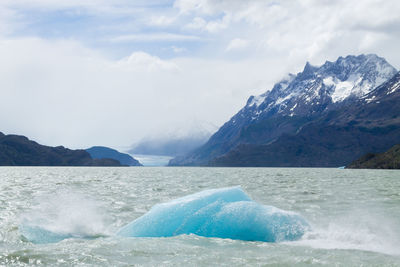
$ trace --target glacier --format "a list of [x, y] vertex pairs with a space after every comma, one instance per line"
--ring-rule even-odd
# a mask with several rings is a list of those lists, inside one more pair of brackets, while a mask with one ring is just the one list
[[147, 213], [120, 229], [117, 233], [118, 236], [129, 237], [167, 237], [185, 234], [193, 234], [205, 237], [227, 238], [248, 241], [257, 241], [274, 242], [298, 240], [302, 237], [305, 231], [309, 230], [310, 226], [305, 219], [296, 213], [282, 210], [271, 206], [262, 205], [251, 200], [251, 198], [242, 190], [240, 186], [217, 189], [212, 189], [200, 192], [153, 206]]

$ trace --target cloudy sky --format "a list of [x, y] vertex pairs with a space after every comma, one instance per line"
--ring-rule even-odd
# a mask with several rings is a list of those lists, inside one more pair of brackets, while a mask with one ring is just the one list
[[375, 53], [386, 58], [394, 67], [400, 69], [400, 0], [245, 0], [112, 0], [1, 0], [0, 5], [0, 132], [25, 135], [43, 144], [65, 146], [75, 148], [103, 145], [119, 148], [126, 147], [144, 137], [188, 132], [193, 127], [211, 124], [220, 126], [242, 107], [250, 95], [263, 93], [288, 72], [300, 72], [307, 60], [315, 65], [350, 54]]

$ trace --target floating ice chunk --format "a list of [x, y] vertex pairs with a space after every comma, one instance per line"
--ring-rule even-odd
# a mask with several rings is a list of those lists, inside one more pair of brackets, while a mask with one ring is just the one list
[[85, 235], [73, 233], [63, 233], [55, 231], [48, 230], [43, 227], [39, 226], [35, 226], [24, 224], [19, 226], [19, 230], [24, 238], [33, 243], [38, 244], [56, 243], [69, 238], [92, 239], [101, 237], [105, 237], [105, 235], [101, 234]]
[[31, 242], [36, 244], [55, 243], [61, 241], [65, 239], [74, 237], [74, 236], [70, 234], [53, 232], [49, 230], [47, 230], [39, 226], [33, 226], [23, 224], [19, 226], [19, 229], [24, 238], [25, 238]]
[[117, 235], [128, 237], [166, 237], [184, 234], [194, 234], [206, 237], [213, 237], [237, 239], [241, 240], [274, 242], [295, 240], [300, 239], [309, 226], [306, 220], [296, 213], [284, 211], [274, 207], [259, 204], [251, 200], [243, 191], [240, 187], [229, 187], [231, 188], [214, 189], [204, 191], [168, 202], [156, 205], [147, 213], [119, 230]]

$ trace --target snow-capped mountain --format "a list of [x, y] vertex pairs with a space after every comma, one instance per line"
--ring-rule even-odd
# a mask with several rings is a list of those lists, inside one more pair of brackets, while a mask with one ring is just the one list
[[[282, 135], [274, 141], [267, 144], [240, 144], [225, 154], [210, 160], [208, 165], [217, 166], [232, 166], [307, 167], [330, 167], [345, 166], [367, 153], [379, 153], [387, 150], [400, 142], [400, 71], [389, 80], [360, 99], [351, 102], [351, 105], [343, 105], [331, 111], [325, 112], [318, 118], [304, 125], [294, 134]], [[394, 165], [387, 157], [381, 164]]]
[[171, 165], [196, 165], [207, 164], [211, 159], [221, 156], [240, 144], [266, 144], [272, 142], [284, 134], [295, 134], [306, 124], [318, 118], [323, 114], [344, 106], [350, 105], [366, 96], [374, 89], [394, 76], [398, 71], [384, 59], [373, 54], [354, 56], [340, 57], [334, 62], [327, 61], [321, 66], [312, 66], [308, 61], [302, 72], [296, 75], [290, 74], [278, 83], [269, 91], [258, 96], [251, 96], [244, 107], [218, 130], [209, 140], [206, 144], [192, 153], [181, 158], [177, 158], [171, 161]]
[[353, 98], [357, 99], [367, 94], [375, 88], [395, 75], [397, 70], [383, 59], [373, 54], [367, 55], [340, 57], [334, 62], [327, 61], [321, 67], [316, 67], [307, 62], [303, 71], [296, 75], [290, 74], [284, 79], [275, 85], [272, 90], [261, 95], [250, 97], [246, 105], [239, 115], [246, 113], [246, 117], [255, 120], [278, 113], [282, 115], [295, 116], [293, 115], [309, 116], [320, 112]]

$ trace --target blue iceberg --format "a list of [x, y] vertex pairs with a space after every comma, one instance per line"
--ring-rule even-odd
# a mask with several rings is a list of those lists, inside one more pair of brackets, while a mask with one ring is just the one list
[[19, 230], [23, 237], [24, 238], [29, 241], [36, 244], [40, 244], [55, 243], [59, 242], [65, 239], [73, 238], [88, 239], [93, 239], [107, 236], [103, 234], [95, 234], [81, 233], [67, 232], [63, 231], [46, 229], [46, 227], [37, 225], [22, 224], [19, 226]]
[[296, 213], [286, 211], [270, 206], [261, 205], [251, 200], [240, 187], [228, 187], [230, 188], [214, 189], [204, 191], [190, 195], [164, 203], [155, 205], [150, 211], [119, 230], [116, 235], [127, 237], [167, 237], [185, 234], [193, 234], [206, 237], [226, 238], [250, 241], [262, 241], [269, 242], [290, 241], [300, 239], [303, 235], [310, 227], [306, 220]]
[[60, 233], [54, 232], [38, 226], [25, 225], [21, 225], [20, 224], [19, 229], [24, 238], [28, 240], [33, 243], [38, 244], [55, 243], [63, 240], [69, 238], [71, 238], [75, 237], [71, 234], [65, 233]]

